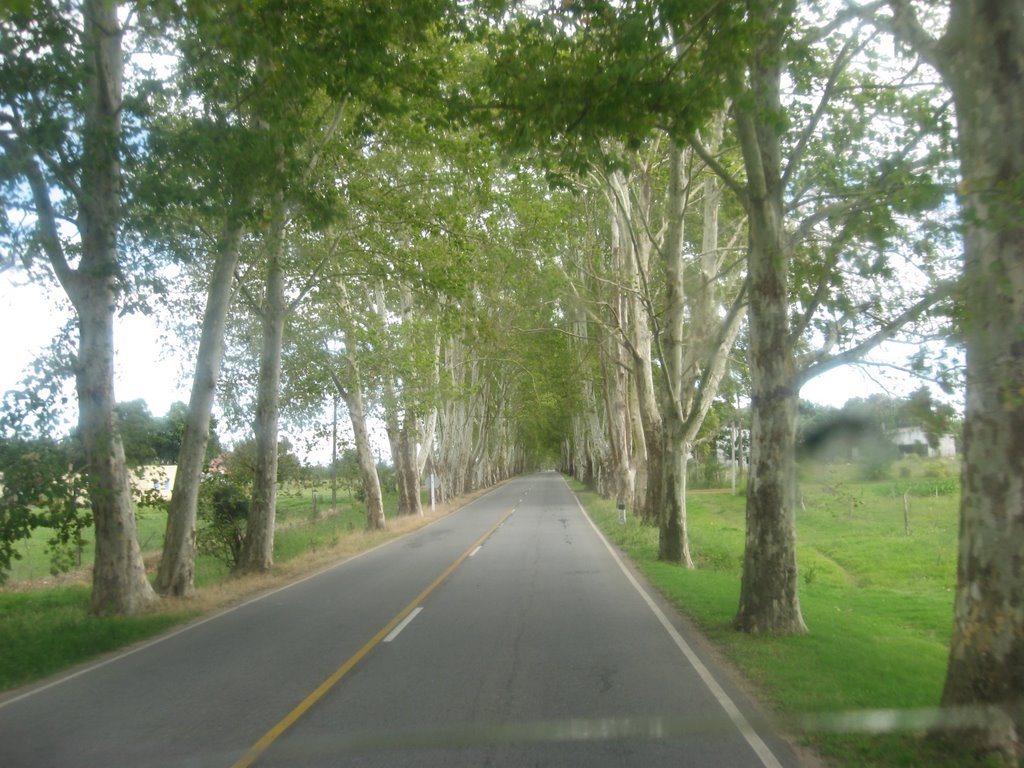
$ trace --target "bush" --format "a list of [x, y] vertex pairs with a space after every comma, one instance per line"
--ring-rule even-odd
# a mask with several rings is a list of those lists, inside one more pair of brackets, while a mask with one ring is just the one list
[[212, 476], [203, 480], [201, 484], [197, 511], [199, 520], [197, 535], [197, 546], [200, 552], [214, 556], [232, 569], [239, 562], [249, 509], [249, 497], [247, 489], [221, 476]]
[[924, 471], [924, 477], [934, 479], [947, 479], [950, 475], [949, 469], [946, 463], [941, 460], [934, 460], [928, 462]]
[[[377, 466], [377, 470], [382, 492], [386, 494], [397, 492], [397, 485], [394, 467], [390, 465], [379, 462]], [[365, 498], [360, 500], [365, 501]]]
[[859, 479], [866, 481], [876, 481], [888, 478], [893, 464], [899, 456], [897, 448], [883, 438], [870, 442], [865, 442], [862, 448], [862, 457], [859, 462]]
[[74, 464], [76, 446], [68, 442], [59, 443], [48, 439], [2, 438], [0, 442], [0, 556], [0, 584], [4, 583], [13, 561], [22, 559], [17, 545], [30, 537], [36, 528], [49, 528], [53, 534], [46, 544], [51, 559], [50, 570], [53, 575], [66, 571], [80, 563], [82, 551], [85, 545], [84, 532], [92, 526], [93, 520], [88, 507], [81, 502], [88, 492], [83, 472], [68, 469]]
[[725, 486], [725, 468], [718, 460], [713, 454], [699, 462], [691, 461], [688, 465], [688, 487], [695, 489], [702, 489], [719, 488]]

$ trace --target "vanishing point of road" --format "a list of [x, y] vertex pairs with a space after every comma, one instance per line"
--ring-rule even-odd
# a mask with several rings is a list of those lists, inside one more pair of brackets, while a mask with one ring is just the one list
[[798, 765], [791, 747], [770, 728], [659, 598], [625, 566], [585, 515], [561, 476], [552, 472], [516, 478], [433, 524], [350, 560], [69, 675], [0, 696], [0, 766], [22, 766], [445, 766], [703, 766], [768, 767]]

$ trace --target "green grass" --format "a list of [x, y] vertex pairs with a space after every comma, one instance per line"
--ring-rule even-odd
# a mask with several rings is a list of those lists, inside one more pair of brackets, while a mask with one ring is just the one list
[[[804, 472], [801, 488], [806, 509], [798, 511], [798, 558], [801, 575], [801, 605], [810, 633], [799, 637], [747, 636], [730, 628], [738, 605], [744, 530], [744, 499], [726, 494], [688, 496], [688, 519], [692, 552], [698, 568], [694, 571], [657, 561], [657, 529], [641, 526], [635, 517], [620, 526], [614, 504], [576, 487], [582, 502], [608, 537], [621, 547], [666, 597], [692, 618], [758, 688], [769, 705], [784, 716], [866, 709], [934, 708], [939, 702], [945, 671], [951, 627], [958, 519], [958, 494], [950, 492], [911, 498], [910, 535], [904, 529], [902, 493], [891, 493], [895, 482], [862, 483]], [[937, 749], [919, 734], [877, 736], [809, 734], [805, 739], [831, 761], [846, 766], [970, 765], [970, 756]]]
[[339, 505], [339, 513], [322, 519], [302, 521], [301, 525], [280, 526], [275, 532], [274, 545], [274, 562], [283, 563], [310, 552], [327, 549], [336, 546], [345, 536], [366, 528], [366, 515], [365, 510]]
[[[43, 579], [51, 576], [51, 560], [46, 543], [52, 534], [48, 528], [40, 528], [33, 531], [29, 538], [19, 543], [18, 548], [21, 559], [14, 560], [7, 578], [13, 582], [19, 582]], [[136, 517], [138, 538], [143, 551], [158, 550], [162, 547], [166, 524], [166, 512], [160, 508], [143, 507], [137, 511]], [[83, 532], [84, 544], [77, 560], [77, 565], [84, 567], [91, 567], [94, 554], [94, 533], [90, 527]]]
[[88, 615], [89, 589], [83, 586], [0, 594], [0, 685], [0, 689], [14, 687], [59, 671], [82, 661], [159, 633], [194, 616], [194, 612], [165, 613], [130, 617], [95, 618]]

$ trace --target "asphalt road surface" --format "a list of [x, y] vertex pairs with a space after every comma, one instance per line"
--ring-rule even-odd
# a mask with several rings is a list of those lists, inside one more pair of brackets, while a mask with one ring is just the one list
[[439, 521], [359, 557], [77, 673], [0, 697], [0, 766], [405, 766], [794, 766], [798, 763], [790, 747], [759, 719], [747, 700], [706, 657], [673, 616], [625, 567], [593, 527], [559, 474], [544, 473], [514, 480]]

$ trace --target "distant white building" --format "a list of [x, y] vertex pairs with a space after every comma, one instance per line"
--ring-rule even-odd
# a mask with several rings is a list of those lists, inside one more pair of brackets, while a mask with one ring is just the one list
[[928, 438], [923, 429], [919, 427], [898, 428], [890, 437], [901, 453], [916, 453], [932, 457], [951, 458], [956, 456], [956, 446], [954, 436], [948, 433], [940, 436], [937, 448], [933, 448], [929, 445]]

